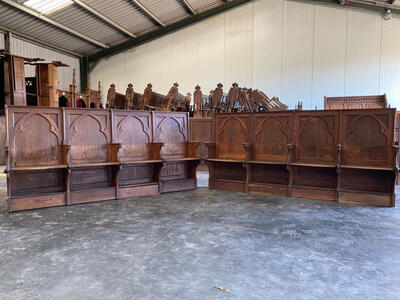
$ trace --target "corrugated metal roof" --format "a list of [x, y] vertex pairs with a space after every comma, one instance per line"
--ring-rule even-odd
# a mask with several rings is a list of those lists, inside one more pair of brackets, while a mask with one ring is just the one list
[[[100, 47], [71, 33], [61, 29], [0, 1], [0, 25], [32, 37], [84, 55], [90, 54], [100, 50]], [[105, 21], [91, 13], [77, 4], [72, 4], [47, 15], [47, 17], [84, 35], [101, 43], [111, 46], [125, 41], [131, 38]], [[160, 25], [155, 23], [142, 9], [135, 5], [133, 1], [129, 0], [80, 0], [101, 14], [110, 19], [127, 30], [136, 35], [140, 35], [160, 28]], [[191, 16], [190, 12], [182, 0], [139, 0], [143, 5], [165, 24], [170, 24], [176, 21]], [[224, 0], [188, 0], [196, 12], [200, 12], [224, 3]], [[27, 0], [13, 0], [18, 3], [23, 4]]]

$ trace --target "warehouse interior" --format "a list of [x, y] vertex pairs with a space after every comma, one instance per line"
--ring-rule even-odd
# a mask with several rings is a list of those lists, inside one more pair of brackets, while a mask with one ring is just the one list
[[391, 0], [0, 0], [0, 206], [0, 299], [400, 299], [400, 211], [396, 202], [399, 189], [400, 57], [400, 2]]

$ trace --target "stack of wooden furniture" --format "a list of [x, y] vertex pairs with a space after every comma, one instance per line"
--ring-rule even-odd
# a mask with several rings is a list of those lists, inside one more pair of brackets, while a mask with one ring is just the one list
[[196, 143], [188, 142], [189, 122], [187, 113], [178, 113], [139, 111], [93, 109], [23, 107], [11, 106], [6, 108], [7, 139], [6, 144], [7, 160], [8, 202], [10, 211], [65, 205], [104, 200], [119, 199], [196, 188], [197, 184], [195, 171], [199, 161], [195, 153]]
[[209, 188], [218, 189], [327, 200], [350, 203], [384, 206], [395, 206], [395, 182], [398, 169], [396, 158], [397, 146], [393, 146], [395, 109], [354, 110], [304, 111], [285, 111], [285, 112], [218, 114], [215, 120], [215, 143], [208, 143], [208, 157], [207, 161], [210, 171]]
[[69, 91], [62, 90], [58, 90], [58, 99], [63, 96], [67, 99], [70, 104], [70, 107], [77, 107], [77, 101], [80, 100], [84, 102], [87, 108], [100, 108], [101, 104], [101, 89], [100, 82], [98, 82], [98, 90], [91, 89], [90, 84], [90, 80], [89, 76], [87, 77], [86, 90], [82, 93], [77, 92], [77, 86], [76, 71], [74, 68], [73, 73], [72, 82], [69, 87]]

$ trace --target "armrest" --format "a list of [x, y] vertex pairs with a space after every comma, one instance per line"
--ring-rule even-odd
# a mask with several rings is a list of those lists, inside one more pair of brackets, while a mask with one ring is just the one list
[[70, 166], [70, 157], [69, 153], [71, 148], [71, 145], [67, 144], [65, 145], [61, 145], [62, 162], [67, 165]]
[[288, 155], [287, 163], [288, 165], [291, 161], [292, 163], [293, 150], [294, 152], [295, 145], [291, 144], [287, 144], [286, 147], [287, 147]]
[[200, 142], [187, 142], [187, 157], [192, 158], [197, 158], [198, 156], [196, 151], [198, 146], [199, 146]]
[[339, 144], [337, 146], [337, 167], [339, 168], [341, 164], [341, 156], [342, 146], [343, 145]]
[[109, 145], [109, 152], [110, 156], [109, 157], [111, 162], [119, 162], [119, 151], [122, 147], [122, 144], [120, 143], [112, 143], [110, 144]]
[[203, 144], [207, 147], [208, 153], [207, 158], [215, 158], [216, 156], [216, 144], [212, 142], [206, 142]]
[[164, 145], [164, 143], [162, 142], [151, 142], [153, 143], [149, 143], [150, 147], [150, 151], [151, 159], [154, 160], [162, 160], [161, 153], [161, 149]]
[[395, 172], [399, 172], [398, 154], [399, 150], [399, 146], [395, 145], [393, 145], [394, 154], [395, 160], [394, 165], [393, 167]]
[[253, 160], [253, 147], [252, 143], [243, 143], [242, 146], [244, 147], [245, 151], [245, 160], [250, 161], [248, 160]]
[[7, 145], [3, 148], [5, 149], [6, 157], [6, 161], [7, 165], [5, 170], [4, 173], [8, 173], [8, 171], [10, 167], [10, 156], [9, 152], [10, 148], [9, 145]]

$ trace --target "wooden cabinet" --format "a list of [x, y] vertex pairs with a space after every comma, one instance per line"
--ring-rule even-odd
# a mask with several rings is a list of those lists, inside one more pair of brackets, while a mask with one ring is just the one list
[[25, 78], [24, 63], [25, 59], [22, 57], [10, 55], [7, 57], [7, 61], [4, 65], [5, 69], [5, 77], [6, 99], [5, 104], [11, 105], [26, 106], [26, 95]]
[[57, 67], [53, 64], [44, 64], [36, 64], [36, 68], [37, 96], [37, 100], [38, 106], [53, 107], [59, 107], [58, 90], [58, 74]]

